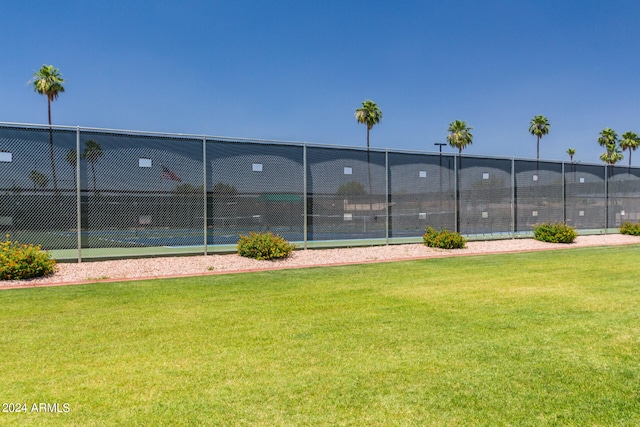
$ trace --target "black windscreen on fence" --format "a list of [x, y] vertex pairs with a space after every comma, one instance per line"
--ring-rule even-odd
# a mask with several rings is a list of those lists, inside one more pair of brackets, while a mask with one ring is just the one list
[[11, 238], [26, 243], [40, 244], [47, 249], [71, 249], [77, 247], [77, 204], [75, 163], [76, 131], [66, 130], [14, 127], [0, 127], [0, 228], [11, 234]]
[[596, 232], [620, 226], [623, 221], [640, 221], [640, 168], [469, 156], [449, 153], [419, 153], [290, 143], [230, 140], [221, 138], [4, 124], [0, 126], [0, 228], [17, 241], [38, 244], [72, 258], [72, 250], [89, 257], [207, 252], [207, 248], [227, 250], [237, 243], [239, 235], [255, 231], [270, 231], [298, 243], [350, 241], [349, 244], [418, 241], [427, 226], [457, 230], [468, 237], [529, 235], [537, 222], [564, 222], [584, 232]]
[[516, 232], [531, 231], [536, 224], [547, 222], [563, 222], [564, 209], [563, 200], [563, 185], [562, 164], [547, 162], [518, 160], [514, 161], [515, 183], [514, 193], [515, 227]]
[[315, 147], [307, 147], [307, 210], [308, 240], [331, 240], [384, 238], [386, 234], [387, 196], [385, 170], [385, 152]]
[[184, 246], [203, 244], [203, 209], [202, 205], [203, 189], [202, 141], [180, 138], [89, 132], [84, 132], [79, 136], [82, 155], [81, 203], [82, 217], [82, 245], [87, 248], [104, 247]]
[[565, 167], [565, 189], [566, 223], [578, 229], [599, 229], [607, 227], [606, 220], [606, 198], [605, 167], [601, 166], [576, 164], [567, 164]]
[[268, 231], [279, 234], [291, 241], [302, 241], [304, 228], [304, 184], [303, 147], [299, 146], [217, 141], [207, 141], [206, 153], [209, 176], [207, 190], [208, 244], [236, 244], [239, 235], [251, 232]]
[[391, 237], [423, 236], [425, 227], [429, 226], [439, 229], [445, 228], [451, 230], [455, 230], [455, 196], [454, 157], [449, 155], [432, 155], [412, 153], [390, 153], [388, 154], [389, 170], [389, 182], [390, 196], [389, 200], [390, 216], [390, 227], [389, 232]]
[[478, 235], [508, 234], [512, 230], [511, 209], [512, 186], [511, 181], [511, 160], [505, 159], [475, 158], [458, 157], [459, 203], [459, 232], [463, 234]]

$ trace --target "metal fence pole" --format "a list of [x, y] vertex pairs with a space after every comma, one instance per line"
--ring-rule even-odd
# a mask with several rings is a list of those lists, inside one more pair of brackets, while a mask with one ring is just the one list
[[305, 142], [303, 145], [303, 242], [303, 246], [305, 250], [307, 249], [308, 237], [308, 219], [307, 217], [308, 213], [308, 209], [307, 205], [308, 201], [307, 184], [307, 145]]
[[566, 178], [565, 173], [566, 175], [565, 167], [565, 163], [563, 160], [562, 165], [562, 214], [563, 222], [565, 225], [567, 221], [566, 214]]
[[515, 214], [516, 216], [516, 210], [515, 187], [516, 183], [515, 176], [515, 160], [513, 157], [511, 160], [511, 205], [510, 209], [511, 223], [511, 235], [514, 240], [516, 231], [515, 227], [516, 221]]
[[605, 169], [604, 189], [605, 193], [605, 213], [604, 230], [604, 234], [607, 234], [609, 219], [609, 205], [608, 182], [608, 178], [609, 174], [608, 170], [608, 166], [606, 163], [604, 167]]
[[389, 186], [389, 173], [388, 152], [388, 148], [385, 148], [385, 222], [386, 220], [385, 227], [386, 234], [385, 237], [386, 245], [389, 245], [389, 227], [390, 223], [389, 218], [389, 193], [390, 195]]
[[81, 208], [80, 181], [80, 128], [79, 125], [76, 129], [76, 184], [76, 203], [77, 225], [77, 241], [78, 259], [78, 263], [82, 263], [81, 242], [81, 229], [82, 225]]
[[459, 172], [458, 164], [459, 156], [462, 154], [454, 154], [454, 188], [455, 194], [454, 199], [454, 208], [455, 230], [457, 233], [461, 233], [460, 226], [459, 210], [458, 208], [460, 204], [460, 193], [458, 176]]
[[203, 220], [204, 256], [208, 255], [208, 240], [207, 231], [208, 225], [207, 202], [207, 172], [206, 141], [206, 135], [203, 135], [202, 143], [203, 169]]

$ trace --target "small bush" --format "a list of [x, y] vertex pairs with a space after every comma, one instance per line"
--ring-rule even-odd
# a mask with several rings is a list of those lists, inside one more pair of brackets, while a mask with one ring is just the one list
[[620, 227], [620, 233], [622, 234], [626, 234], [636, 236], [640, 236], [640, 223], [634, 223], [630, 222], [626, 221], [628, 222], [623, 222]]
[[429, 247], [444, 249], [455, 249], [464, 248], [466, 244], [466, 239], [457, 232], [452, 232], [446, 229], [443, 229], [439, 231], [429, 226], [425, 230], [423, 237], [424, 244]]
[[577, 238], [577, 233], [574, 228], [563, 223], [543, 223], [535, 226], [533, 231], [535, 239], [540, 241], [554, 243], [571, 243]]
[[261, 233], [250, 232], [248, 236], [241, 235], [237, 246], [239, 255], [260, 260], [265, 260], [285, 258], [295, 249], [295, 245], [290, 243], [282, 237], [269, 232], [259, 232]]
[[0, 243], [0, 280], [14, 280], [34, 278], [48, 275], [54, 272], [56, 267], [56, 261], [50, 258], [50, 254], [46, 251], [42, 251], [40, 246], [28, 245], [12, 242], [8, 233], [4, 242]]

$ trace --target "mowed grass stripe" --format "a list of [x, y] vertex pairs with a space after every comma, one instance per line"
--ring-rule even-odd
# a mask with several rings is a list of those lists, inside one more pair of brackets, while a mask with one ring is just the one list
[[0, 361], [4, 371], [0, 381], [1, 402], [69, 402], [70, 413], [0, 413], [0, 424], [31, 425], [316, 425], [636, 425], [640, 423], [640, 277], [637, 260], [640, 247], [632, 246], [443, 259], [163, 280], [4, 291], [0, 293]]

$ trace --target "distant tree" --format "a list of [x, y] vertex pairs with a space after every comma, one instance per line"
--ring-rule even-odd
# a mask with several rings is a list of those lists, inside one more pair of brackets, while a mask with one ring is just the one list
[[29, 178], [34, 184], [37, 187], [43, 188], [47, 186], [49, 181], [47, 177], [47, 176], [40, 172], [35, 170], [32, 170], [29, 175]]
[[449, 133], [446, 138], [448, 143], [453, 147], [458, 149], [461, 155], [463, 149], [467, 146], [472, 144], [473, 136], [470, 131], [473, 128], [468, 126], [465, 121], [456, 120], [449, 124], [448, 131]]
[[53, 145], [53, 136], [51, 116], [51, 103], [57, 99], [60, 93], [63, 93], [65, 90], [62, 84], [64, 80], [60, 74], [58, 69], [50, 65], [43, 65], [39, 71], [35, 73], [33, 77], [30, 81], [33, 85], [34, 91], [47, 97], [48, 105], [48, 115], [50, 151], [50, 158], [52, 173], [54, 191], [57, 191], [57, 183]]
[[610, 165], [613, 165], [624, 158], [623, 157], [618, 141], [618, 135], [613, 129], [609, 128], [605, 128], [600, 132], [598, 140], [599, 145], [605, 147], [606, 150], [600, 157], [601, 160]]
[[335, 195], [344, 196], [361, 196], [367, 194], [365, 187], [362, 183], [355, 181], [351, 181], [347, 183], [340, 186], [337, 191]]
[[373, 127], [381, 121], [383, 116], [382, 112], [376, 103], [371, 100], [367, 100], [362, 103], [362, 107], [357, 109], [355, 115], [358, 123], [365, 124], [367, 127], [367, 149], [371, 148], [370, 147], [370, 131]]
[[219, 182], [214, 185], [212, 192], [216, 195], [233, 196], [237, 195], [238, 191], [237, 191], [236, 187], [233, 186], [222, 182]]
[[203, 192], [203, 185], [196, 186], [186, 183], [187, 184], [182, 184], [177, 186], [175, 190], [176, 193], [181, 194], [202, 194]]
[[95, 165], [98, 161], [103, 155], [103, 150], [100, 144], [93, 140], [87, 140], [85, 143], [85, 148], [82, 154], [82, 158], [85, 158], [91, 166], [93, 182], [94, 195], [97, 194], [96, 178], [95, 169]]
[[76, 176], [77, 168], [77, 153], [75, 149], [70, 149], [66, 152], [65, 157], [65, 161], [70, 164], [72, 168], [74, 177], [74, 184], [73, 184], [75, 187], [77, 180], [77, 174]]
[[573, 163], [573, 156], [575, 155], [576, 151], [574, 148], [569, 148], [567, 151], [567, 153], [570, 157], [570, 162]]
[[550, 124], [547, 118], [541, 115], [537, 115], [532, 119], [530, 123], [529, 132], [533, 135], [537, 137], [537, 144], [536, 159], [539, 160], [539, 143], [542, 136], [547, 135], [549, 131]]
[[620, 147], [623, 151], [628, 149], [629, 153], [629, 167], [631, 167], [631, 159], [632, 151], [635, 151], [640, 145], [640, 137], [636, 133], [629, 131], [622, 134], [622, 139], [620, 142]]

